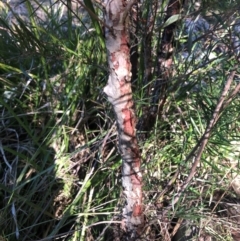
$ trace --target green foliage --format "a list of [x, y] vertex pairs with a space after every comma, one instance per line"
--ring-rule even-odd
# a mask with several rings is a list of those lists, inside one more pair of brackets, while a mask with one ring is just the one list
[[[107, 81], [108, 71], [102, 31], [102, 11], [90, 1], [84, 1], [91, 14], [76, 6], [70, 1], [58, 1], [51, 5], [34, 0], [25, 2], [26, 15], [20, 16], [8, 4], [0, 5], [0, 124], [0, 240], [74, 240], [107, 240], [106, 236], [111, 237], [113, 231], [109, 229], [101, 236], [108, 220], [118, 220], [123, 200], [121, 193], [121, 160], [117, 150], [115, 119], [101, 90]], [[140, 143], [143, 158], [144, 190], [146, 209], [145, 215], [149, 222], [156, 219], [164, 206], [170, 204], [183, 179], [189, 175], [193, 159], [185, 161], [189, 154], [198, 143], [212, 117], [215, 108], [230, 72], [239, 62], [231, 48], [229, 30], [224, 14], [221, 15], [212, 14], [211, 18], [223, 18], [213, 28], [218, 38], [211, 41], [211, 37], [204, 39], [200, 33], [198, 41], [189, 42], [181, 31], [176, 34], [176, 45], [174, 51], [173, 73], [166, 90], [167, 98], [164, 107], [147, 139]], [[217, 200], [216, 193], [225, 191], [225, 197], [236, 198], [232, 191], [231, 182], [234, 176], [238, 175], [240, 114], [239, 93], [224, 110], [212, 132], [210, 140], [202, 156], [195, 179], [169, 214], [173, 219], [191, 219], [197, 224], [211, 219], [217, 221], [211, 210], [211, 206], [218, 207]], [[139, 118], [144, 112], [144, 107], [153, 105], [149, 89], [154, 88], [158, 60], [157, 50], [161, 42], [161, 28], [177, 20], [176, 15], [164, 24], [164, 4], [156, 12], [151, 1], [143, 1], [138, 37], [139, 65], [138, 79], [134, 80], [134, 94], [136, 101], [136, 108]], [[174, 184], [163, 197], [158, 199], [158, 195], [173, 177], [179, 167], [181, 172], [174, 180]], [[220, 240], [231, 240], [223, 224], [218, 234]], [[182, 57], [178, 46], [183, 43], [187, 44], [188, 58]], [[237, 1], [225, 1], [223, 5], [231, 12]], [[159, 226], [155, 220], [154, 232], [161, 238]], [[195, 51], [199, 46], [204, 55], [201, 59]], [[232, 92], [239, 81], [236, 76], [231, 88]], [[218, 2], [212, 1], [207, 10], [210, 11]], [[217, 51], [216, 46], [224, 47], [224, 51]], [[217, 222], [224, 222], [224, 217], [218, 217]], [[213, 234], [214, 227], [206, 224], [202, 227], [210, 227]], [[150, 59], [145, 58], [150, 52]], [[39, 11], [44, 15], [39, 17]], [[152, 43], [146, 43], [150, 38]]]
[[[1, 143], [0, 147], [3, 160], [1, 164], [1, 196], [0, 207], [1, 211], [0, 236], [8, 240], [36, 240], [53, 237], [61, 237], [61, 233], [68, 232], [74, 237], [86, 219], [85, 226], [105, 219], [113, 213], [116, 203], [112, 196], [106, 195], [105, 189], [98, 193], [98, 186], [105, 187], [104, 181], [110, 174], [103, 175], [102, 168], [106, 168], [103, 162], [100, 166], [95, 156], [99, 156], [103, 129], [96, 131], [97, 124], [105, 121], [101, 92], [106, 76], [106, 69], [102, 67], [106, 60], [104, 50], [99, 43], [103, 40], [94, 37], [93, 33], [89, 32], [84, 23], [72, 30], [70, 37], [65, 26], [69, 24], [69, 18], [61, 24], [60, 12], [64, 6], [58, 5], [40, 5], [37, 0], [33, 2], [27, 1], [24, 6], [27, 10], [27, 15], [24, 19], [15, 13], [11, 22], [5, 19], [4, 11], [10, 15], [14, 12], [10, 5], [6, 5], [0, 17], [1, 35], [0, 46], [2, 50], [0, 55], [1, 91], [0, 103], [1, 113]], [[36, 4], [42, 13], [46, 14], [47, 21], [43, 21], [35, 11]], [[75, 16], [80, 23], [86, 14]], [[116, 189], [111, 193], [117, 195]], [[81, 232], [80, 236], [84, 237], [85, 233]], [[95, 181], [100, 179], [101, 183]]]

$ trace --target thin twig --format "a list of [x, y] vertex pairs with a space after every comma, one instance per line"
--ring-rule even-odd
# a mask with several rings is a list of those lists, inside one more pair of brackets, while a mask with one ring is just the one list
[[[239, 83], [228, 99], [227, 99], [224, 104], [224, 100], [225, 100], [236, 72], [236, 70], [233, 70], [230, 74], [218, 102], [214, 112], [212, 118], [207, 127], [203, 135], [197, 144], [193, 149], [191, 152], [184, 161], [185, 163], [195, 156], [195, 160], [193, 164], [189, 174], [187, 178], [183, 183], [181, 188], [177, 194], [175, 196], [170, 204], [164, 210], [158, 217], [159, 219], [163, 220], [167, 213], [179, 200], [181, 196], [184, 192], [188, 186], [194, 176], [196, 172], [197, 167], [200, 162], [201, 157], [204, 150], [209, 140], [212, 131], [215, 125], [219, 119], [221, 113], [227, 106], [238, 92], [240, 88], [240, 84]], [[157, 200], [158, 200], [168, 191], [175, 181], [175, 180], [180, 172], [178, 169], [174, 176], [169, 182], [168, 184], [162, 192], [158, 195]], [[152, 223], [148, 223], [149, 226]], [[196, 151], [198, 153], [195, 155]]]
[[193, 164], [190, 172], [186, 180], [184, 181], [182, 186], [180, 190], [175, 197], [171, 203], [165, 210], [162, 215], [165, 216], [165, 215], [169, 209], [179, 201], [180, 197], [184, 192], [188, 186], [190, 182], [194, 176], [196, 172], [197, 167], [200, 162], [201, 157], [204, 150], [209, 140], [212, 131], [219, 118], [224, 101], [231, 86], [231, 84], [235, 75], [236, 71], [237, 70], [233, 70], [230, 74], [226, 83], [223, 91], [216, 107], [211, 120], [208, 125], [204, 134], [201, 139], [199, 143], [199, 148], [196, 155], [195, 160]]
[[232, 102], [233, 98], [235, 98], [235, 96], [239, 93], [240, 89], [240, 83], [235, 87], [234, 91], [233, 91], [225, 102], [223, 106], [223, 108], [226, 108], [227, 105]]

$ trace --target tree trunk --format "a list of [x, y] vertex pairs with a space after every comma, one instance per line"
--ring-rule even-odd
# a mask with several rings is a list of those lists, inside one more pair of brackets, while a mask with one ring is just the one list
[[130, 51], [128, 31], [128, 14], [129, 10], [135, 1], [115, 0], [106, 0], [105, 3], [106, 8], [105, 15], [105, 34], [109, 68], [109, 75], [108, 82], [104, 89], [109, 101], [112, 105], [115, 113], [118, 128], [119, 142], [119, 147], [122, 158], [122, 183], [126, 200], [123, 210], [123, 214], [122, 227], [133, 240], [140, 234], [141, 228], [144, 222], [143, 216], [142, 193], [142, 175], [140, 171], [140, 165], [141, 159], [138, 145], [136, 137], [136, 133], [135, 126], [136, 120], [132, 95], [131, 82], [131, 72]]
[[[144, 108], [144, 113], [139, 122], [137, 127], [140, 133], [139, 138], [142, 141], [146, 140], [150, 132], [154, 126], [156, 122], [157, 116], [160, 119], [167, 97], [167, 90], [169, 82], [172, 76], [173, 50], [173, 42], [174, 32], [178, 22], [176, 21], [165, 27], [161, 37], [161, 33], [159, 33], [159, 39], [161, 38], [161, 42], [158, 46], [157, 52], [157, 56], [158, 64], [156, 72], [157, 78], [154, 84], [154, 88], [151, 84], [152, 93], [147, 93], [152, 97], [150, 105]], [[166, 10], [165, 22], [171, 17], [177, 14], [180, 14], [181, 10], [184, 0], [169, 0]], [[145, 43], [146, 49], [145, 47], [146, 54], [145, 63], [145, 71], [148, 71], [150, 73], [147, 69], [151, 67], [150, 61], [151, 55], [149, 52], [151, 52], [152, 44], [151, 34], [153, 33], [150, 30], [149, 35], [149, 39], [146, 38]], [[145, 80], [149, 78], [150, 74], [146, 74]], [[149, 80], [144, 82], [144, 86], [148, 84]], [[147, 64], [150, 67], [146, 68]], [[157, 3], [154, 4], [157, 6]]]

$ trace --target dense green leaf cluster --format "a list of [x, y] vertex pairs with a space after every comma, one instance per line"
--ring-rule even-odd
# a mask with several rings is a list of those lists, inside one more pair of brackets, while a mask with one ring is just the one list
[[[24, 14], [19, 14], [11, 3], [0, 4], [0, 179], [0, 240], [70, 240], [111, 240], [115, 228], [114, 224], [108, 226], [107, 221], [120, 221], [119, 216], [123, 202], [121, 187], [121, 161], [117, 148], [117, 136], [114, 116], [106, 100], [102, 90], [107, 81], [108, 75], [102, 16], [104, 11], [101, 6], [93, 1], [85, 0], [85, 9], [71, 1], [57, 1], [53, 4], [35, 0], [21, 3], [25, 10]], [[207, 20], [210, 28], [197, 32], [185, 31], [188, 25], [185, 19], [195, 20], [200, 17], [194, 9], [192, 1], [186, 1], [183, 13], [172, 18], [168, 22], [164, 22], [166, 2], [161, 0], [157, 8], [157, 2], [143, 1], [139, 8], [139, 22], [131, 30], [138, 28], [137, 34], [131, 34], [132, 47], [136, 47], [138, 54], [137, 75], [133, 82], [134, 97], [136, 102], [136, 111], [140, 120], [149, 106], [158, 107], [158, 103], [153, 103], [152, 91], [157, 80], [158, 52], [163, 28], [175, 22], [179, 24], [175, 34], [173, 57], [172, 74], [164, 93], [167, 97], [162, 112], [158, 116], [146, 139], [141, 139], [140, 146], [143, 158], [144, 190], [146, 209], [146, 219], [154, 224], [152, 228], [156, 240], [164, 240], [156, 218], [161, 212], [163, 207], [170, 204], [182, 181], [189, 174], [194, 158], [184, 161], [198, 143], [211, 119], [223, 89], [231, 71], [238, 65], [239, 58], [232, 44], [232, 28], [238, 15], [235, 7], [238, 1], [203, 1], [200, 9], [201, 17]], [[233, 178], [239, 175], [240, 107], [239, 92], [222, 110], [217, 123], [213, 128], [209, 142], [203, 153], [197, 173], [191, 185], [169, 213], [173, 220], [190, 219], [197, 225], [202, 222], [202, 229], [209, 233], [206, 223], [210, 224], [213, 233], [219, 231], [217, 240], [227, 240], [230, 231], [223, 225], [216, 228], [210, 220], [216, 221], [211, 208], [222, 210], [224, 205], [218, 205], [226, 196], [231, 199], [238, 198], [231, 185]], [[158, 195], [167, 185], [179, 168], [180, 173], [174, 180], [174, 184], [162, 198], [158, 199]], [[239, 81], [239, 68], [238, 68], [229, 92], [233, 92]], [[218, 224], [224, 221], [224, 217], [218, 216]], [[217, 200], [217, 193], [226, 194]]]

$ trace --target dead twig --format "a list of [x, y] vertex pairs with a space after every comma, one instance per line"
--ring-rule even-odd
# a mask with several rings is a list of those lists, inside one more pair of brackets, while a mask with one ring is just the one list
[[[203, 135], [191, 152], [187, 157], [184, 162], [188, 161], [194, 157], [194, 161], [189, 174], [187, 178], [183, 182], [182, 186], [171, 202], [157, 218], [161, 220], [165, 220], [167, 212], [177, 203], [184, 192], [195, 175], [196, 171], [201, 159], [202, 154], [210, 138], [213, 129], [220, 117], [222, 112], [224, 111], [226, 107], [230, 104], [233, 99], [238, 93], [240, 89], [240, 83], [236, 87], [226, 100], [226, 98], [237, 70], [233, 70], [230, 74], [214, 111], [211, 119]], [[161, 199], [168, 191], [171, 188], [180, 172], [180, 170], [178, 170], [162, 192], [158, 195], [157, 200]], [[153, 223], [148, 223], [149, 226]]]
[[[233, 70], [230, 74], [218, 102], [214, 112], [212, 118], [207, 127], [205, 131], [205, 132], [197, 145], [193, 150], [197, 150], [196, 156], [189, 174], [187, 178], [183, 183], [181, 188], [171, 203], [164, 211], [162, 215], [165, 216], [168, 210], [174, 205], [178, 202], [181, 196], [184, 192], [193, 178], [196, 172], [197, 167], [200, 162], [201, 157], [204, 150], [210, 138], [211, 133], [215, 125], [219, 119], [224, 106], [226, 109], [226, 105], [224, 105], [224, 101], [231, 86], [231, 84], [235, 75], [236, 71], [237, 70]], [[191, 152], [192, 156], [193, 156], [195, 152]], [[190, 156], [187, 158], [190, 159]]]

